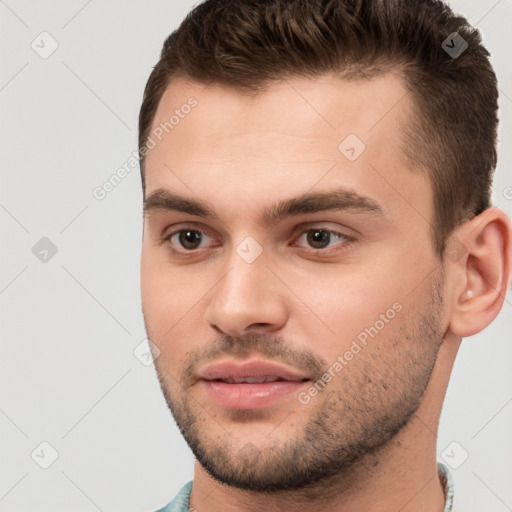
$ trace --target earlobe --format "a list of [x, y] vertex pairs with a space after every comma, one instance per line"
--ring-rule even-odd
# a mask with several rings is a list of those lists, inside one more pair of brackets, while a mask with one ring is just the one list
[[502, 308], [510, 281], [512, 262], [512, 224], [504, 212], [496, 208], [486, 211], [464, 224], [457, 233], [457, 237], [462, 240], [464, 245], [467, 249], [467, 254], [457, 262], [445, 262], [457, 276], [454, 282], [462, 283], [461, 290], [454, 290], [451, 319], [449, 329], [458, 336], [467, 337], [478, 333], [487, 327], [496, 317]]

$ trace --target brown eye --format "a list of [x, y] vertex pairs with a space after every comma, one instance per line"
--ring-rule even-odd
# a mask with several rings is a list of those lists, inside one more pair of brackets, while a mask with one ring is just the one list
[[171, 252], [175, 254], [191, 255], [195, 251], [202, 248], [205, 244], [206, 240], [212, 238], [201, 230], [184, 228], [184, 229], [174, 231], [168, 235], [162, 238], [162, 243], [166, 243]]
[[196, 230], [182, 230], [177, 233], [179, 235], [178, 240], [182, 247], [186, 249], [192, 250], [197, 249], [200, 245], [202, 239], [201, 232]]
[[331, 238], [331, 232], [321, 229], [313, 229], [308, 231], [307, 240], [312, 247], [316, 249], [320, 249], [324, 248], [328, 246]]
[[354, 240], [354, 238], [339, 232], [323, 228], [314, 227], [303, 231], [297, 240], [299, 240], [305, 237], [305, 244], [304, 248], [319, 253], [325, 253], [326, 255], [346, 247]]

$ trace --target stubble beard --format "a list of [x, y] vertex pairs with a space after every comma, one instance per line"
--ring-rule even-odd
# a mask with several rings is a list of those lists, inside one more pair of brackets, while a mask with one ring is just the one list
[[[293, 409], [301, 414], [309, 408], [309, 418], [301, 425], [297, 420], [294, 434], [285, 438], [281, 437], [279, 428], [269, 425], [269, 435], [264, 446], [258, 446], [258, 441], [236, 438], [236, 424], [262, 418], [266, 411], [250, 411], [232, 410], [224, 416], [217, 414], [215, 420], [188, 391], [165, 378], [168, 374], [159, 361], [155, 360], [157, 375], [165, 400], [182, 434], [198, 461], [212, 477], [227, 485], [249, 491], [272, 493], [312, 488], [325, 481], [340, 476], [353, 474], [357, 464], [374, 456], [391, 442], [402, 429], [407, 426], [419, 406], [432, 374], [438, 351], [444, 336], [440, 326], [443, 279], [439, 278], [433, 284], [433, 290], [422, 311], [407, 319], [384, 340], [385, 330], [369, 343], [332, 382], [325, 387], [308, 405], [302, 405], [297, 401]], [[235, 341], [231, 339], [223, 342], [222, 349], [226, 354], [240, 352]], [[229, 426], [223, 431], [220, 418], [229, 418]], [[212, 435], [215, 430], [224, 433]]]

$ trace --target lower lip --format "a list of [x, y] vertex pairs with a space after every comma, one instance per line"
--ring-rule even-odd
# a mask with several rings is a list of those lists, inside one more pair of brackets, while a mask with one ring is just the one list
[[259, 383], [241, 383], [233, 384], [217, 381], [202, 381], [206, 385], [207, 391], [210, 396], [216, 403], [222, 407], [233, 409], [258, 409], [266, 407], [293, 393], [297, 393], [303, 386], [307, 384], [307, 381], [279, 381]]

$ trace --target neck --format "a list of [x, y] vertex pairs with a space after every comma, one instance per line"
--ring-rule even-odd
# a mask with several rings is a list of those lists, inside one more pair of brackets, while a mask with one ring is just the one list
[[362, 510], [369, 512], [442, 512], [444, 508], [444, 493], [438, 474], [435, 453], [435, 434], [431, 434], [415, 443], [405, 443], [400, 434], [388, 446], [373, 456], [369, 456], [355, 465], [348, 471], [304, 489], [278, 492], [270, 494], [241, 490], [222, 484], [210, 476], [200, 464], [196, 462], [190, 508], [202, 512], [212, 512], [218, 510], [229, 512], [242, 510], [253, 512], [264, 510], [270, 512], [297, 512], [307, 510], [331, 510], [339, 512]]

